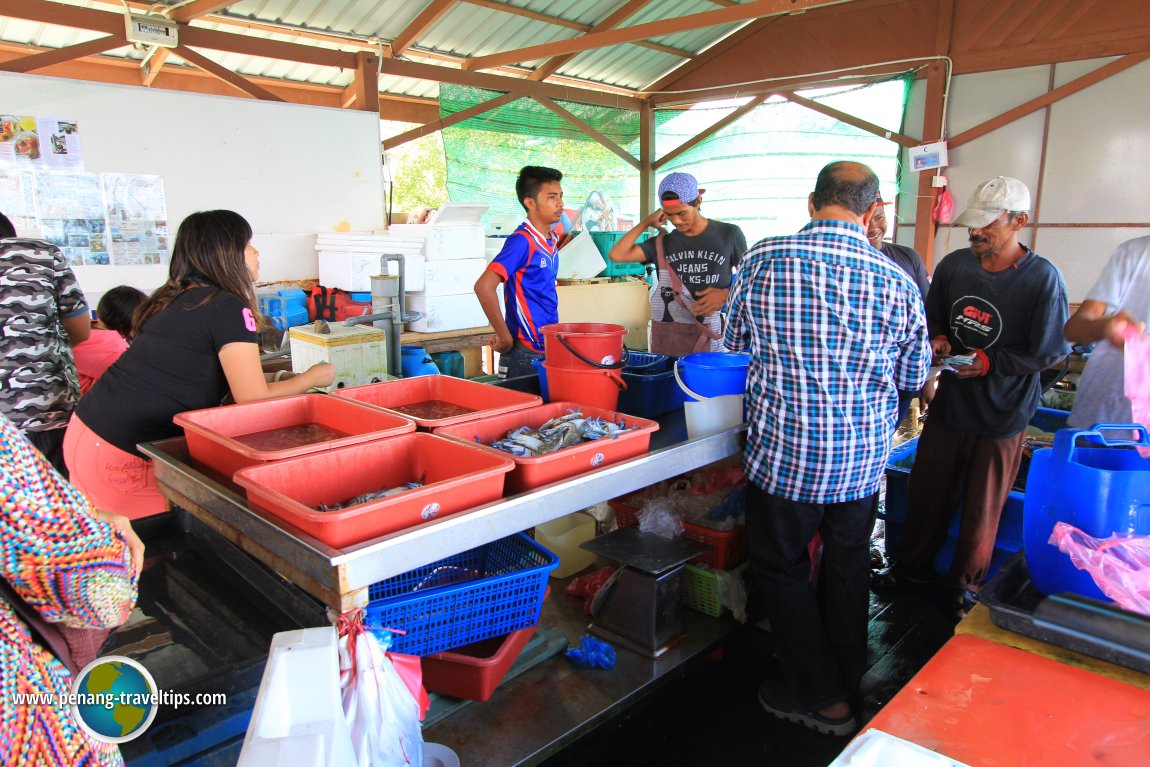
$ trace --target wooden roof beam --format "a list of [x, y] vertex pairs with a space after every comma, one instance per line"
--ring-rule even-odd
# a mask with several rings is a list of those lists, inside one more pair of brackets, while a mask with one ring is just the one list
[[1125, 56], [1051, 90], [1046, 93], [965, 131], [951, 138], [948, 142], [948, 150], [960, 146], [1082, 90], [1129, 68], [1150, 59], [1150, 51]]
[[171, 53], [171, 49], [165, 48], [155, 48], [150, 56], [141, 63], [141, 84], [148, 87], [152, 86], [168, 59]]
[[920, 145], [921, 141], [897, 132], [888, 130], [880, 126], [808, 98], [799, 95], [790, 90], [778, 93], [791, 102], [883, 138], [893, 141], [903, 147], [908, 148]]
[[[649, 4], [650, 0], [629, 0], [593, 27], [592, 31], [601, 31], [611, 29], [616, 27], [636, 13], [640, 9]], [[571, 53], [554, 57], [542, 63], [530, 77], [534, 80], [544, 80], [559, 69], [562, 65], [575, 57], [575, 53]]]
[[180, 6], [167, 15], [172, 20], [183, 23], [217, 12], [237, 3], [240, 0], [193, 0], [189, 4]]
[[522, 98], [524, 94], [514, 93], [508, 93], [481, 103], [443, 118], [433, 121], [387, 139], [382, 142], [382, 151], [387, 151], [401, 145], [459, 123], [510, 103]]
[[469, 59], [464, 63], [467, 69], [480, 70], [518, 62], [531, 61], [550, 56], [589, 50], [702, 28], [769, 16], [808, 10], [812, 8], [843, 3], [851, 0], [754, 0], [751, 2], [716, 10], [599, 32], [591, 32], [583, 36]]
[[261, 100], [283, 102], [284, 99], [249, 80], [183, 45], [179, 45], [172, 52], [189, 63], [213, 75], [231, 85], [238, 90]]
[[530, 97], [538, 94], [558, 99], [596, 105], [629, 109], [637, 109], [645, 102], [637, 98], [580, 88], [568, 87], [497, 75], [473, 72], [400, 59], [383, 59], [380, 63], [382, 73], [388, 75], [446, 82], [504, 92], [519, 92]]
[[641, 162], [628, 152], [595, 128], [549, 98], [539, 94], [533, 94], [531, 97], [550, 110], [581, 130], [636, 169], [641, 171]]
[[42, 51], [28, 56], [0, 63], [0, 71], [25, 73], [73, 60], [97, 54], [128, 45], [124, 32], [122, 29], [119, 33], [70, 46]]
[[422, 12], [404, 29], [392, 40], [392, 56], [400, 56], [424, 33], [430, 28], [455, 4], [456, 0], [432, 0]]

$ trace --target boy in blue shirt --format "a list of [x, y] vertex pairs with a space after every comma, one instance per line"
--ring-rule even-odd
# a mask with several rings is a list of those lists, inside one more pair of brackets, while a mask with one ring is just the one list
[[[537, 165], [522, 168], [516, 183], [517, 197], [527, 213], [527, 220], [508, 237], [502, 249], [476, 282], [474, 290], [495, 333], [491, 347], [500, 354], [500, 373], [506, 377], [533, 375], [532, 359], [542, 356], [544, 349], [541, 327], [558, 322], [558, 300], [556, 288], [559, 236], [552, 230], [563, 214], [562, 172]], [[500, 283], [504, 283], [504, 307], [500, 308], [497, 290]]]

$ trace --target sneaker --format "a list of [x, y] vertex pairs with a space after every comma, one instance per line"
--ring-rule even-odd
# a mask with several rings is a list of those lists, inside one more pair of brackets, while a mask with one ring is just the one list
[[816, 712], [802, 712], [792, 699], [784, 684], [775, 680], [767, 680], [760, 687], [758, 693], [759, 702], [767, 712], [778, 718], [799, 724], [824, 734], [836, 736], [848, 736], [856, 730], [856, 722], [852, 713], [838, 719], [831, 719]]

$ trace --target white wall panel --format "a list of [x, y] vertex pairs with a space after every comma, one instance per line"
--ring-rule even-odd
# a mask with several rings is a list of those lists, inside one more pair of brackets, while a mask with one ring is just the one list
[[1073, 302], [1081, 302], [1097, 279], [1115, 248], [1124, 241], [1150, 234], [1150, 229], [1124, 228], [1098, 228], [1092, 229], [1070, 228], [1040, 229], [1036, 251], [1056, 264], [1062, 271], [1067, 284], [1069, 300]]
[[[383, 211], [378, 114], [24, 75], [0, 73], [0, 106], [4, 113], [75, 118], [80, 124], [85, 171], [154, 174], [164, 178], [169, 225], [172, 233], [187, 214], [201, 209], [230, 208], [244, 215], [254, 228], [257, 248], [265, 240], [261, 279], [292, 280], [315, 278], [318, 272], [313, 238], [278, 236], [347, 228], [368, 231], [383, 226]], [[74, 271], [90, 299], [119, 284], [131, 284], [149, 291], [166, 280], [166, 266], [80, 266]]]
[[1145, 98], [1150, 86], [1150, 62], [1144, 62], [1053, 104], [1048, 144], [1042, 219], [1051, 223], [1150, 222], [1150, 118], [1150, 99]]

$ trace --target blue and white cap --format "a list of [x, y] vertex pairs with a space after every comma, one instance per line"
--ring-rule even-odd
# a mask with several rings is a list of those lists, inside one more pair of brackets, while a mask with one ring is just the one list
[[658, 192], [661, 203], [664, 193], [670, 192], [677, 196], [681, 204], [690, 204], [700, 197], [698, 183], [695, 177], [686, 173], [676, 172], [668, 175], [659, 183]]

